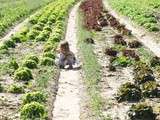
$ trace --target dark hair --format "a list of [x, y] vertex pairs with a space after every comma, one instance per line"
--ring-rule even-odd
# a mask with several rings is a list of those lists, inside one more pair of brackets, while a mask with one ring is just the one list
[[60, 44], [60, 48], [63, 48], [65, 51], [69, 51], [69, 43], [66, 41], [62, 41]]

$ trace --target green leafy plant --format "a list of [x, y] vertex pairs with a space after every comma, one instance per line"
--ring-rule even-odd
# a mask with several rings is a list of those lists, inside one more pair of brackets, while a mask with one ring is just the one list
[[46, 119], [46, 115], [47, 115], [44, 105], [41, 104], [36, 102], [32, 102], [30, 103], [29, 103], [25, 105], [21, 108], [20, 113], [21, 120], [37, 120], [35, 119], [41, 120]]
[[31, 60], [26, 60], [24, 61], [22, 66], [32, 69], [37, 68], [37, 63], [33, 60], [29, 59]]
[[26, 41], [28, 39], [25, 37], [26, 36], [19, 33], [16, 34], [11, 37], [12, 41], [16, 43], [20, 43]]
[[27, 36], [30, 40], [34, 40], [39, 33], [39, 31], [37, 30], [31, 30], [28, 34], [27, 32]]
[[43, 57], [48, 57], [54, 59], [55, 59], [55, 54], [52, 52], [45, 52], [43, 55]]
[[31, 71], [27, 68], [25, 67], [21, 67], [17, 69], [14, 73], [14, 79], [19, 80], [27, 81], [33, 78], [32, 75]]
[[19, 68], [19, 66], [15, 59], [12, 59], [9, 63], [9, 67], [15, 70]]
[[39, 24], [35, 24], [32, 28], [32, 29], [42, 31], [43, 29], [43, 27]]
[[8, 49], [7, 45], [3, 44], [0, 44], [0, 53], [3, 54], [8, 54]]
[[54, 64], [54, 59], [47, 57], [43, 57], [41, 60], [41, 65], [49, 66]]
[[148, 104], [143, 103], [139, 103], [131, 106], [129, 111], [128, 114], [131, 120], [155, 120], [156, 115], [153, 113], [153, 111], [152, 107], [147, 105]]
[[22, 97], [23, 103], [23, 104], [30, 103], [34, 101], [35, 102], [42, 103], [46, 102], [47, 98], [47, 95], [43, 92], [38, 91], [36, 92], [31, 92], [26, 94]]
[[26, 60], [32, 60], [35, 61], [38, 65], [39, 61], [39, 58], [35, 55], [31, 55], [33, 54], [29, 55], [26, 57]]
[[25, 91], [23, 86], [18, 84], [13, 84], [9, 86], [8, 91], [8, 92], [15, 93], [24, 93]]
[[15, 48], [16, 45], [15, 44], [13, 40], [8, 40], [4, 42], [5, 45], [10, 48]]
[[132, 64], [132, 60], [127, 57], [123, 56], [120, 56], [118, 57], [111, 63], [115, 66], [119, 66], [124, 67], [128, 66]]
[[50, 26], [46, 26], [45, 25], [44, 30], [51, 32], [52, 32], [52, 28]]
[[45, 47], [44, 45], [44, 50], [42, 51], [47, 52], [48, 52], [56, 49], [58, 45], [58, 42], [50, 43], [52, 42], [46, 42]]
[[127, 82], [127, 83], [121, 85], [117, 93], [117, 97], [115, 98], [119, 101], [117, 102], [128, 101], [138, 101], [142, 98], [141, 91], [139, 87], [131, 83]]

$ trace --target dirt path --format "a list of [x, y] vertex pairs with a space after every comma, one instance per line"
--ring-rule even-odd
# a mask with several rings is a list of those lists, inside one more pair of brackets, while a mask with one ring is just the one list
[[[62, 70], [60, 74], [59, 82], [59, 86], [57, 95], [56, 100], [54, 106], [55, 107], [53, 111], [53, 120], [80, 120], [80, 102], [81, 86], [80, 75], [80, 71], [76, 70]], [[67, 27], [67, 31], [65, 39], [66, 40], [69, 42], [71, 50], [77, 55], [77, 49], [76, 27], [76, 14], [78, 9], [79, 3], [73, 7], [70, 13]]]
[[132, 30], [132, 34], [136, 37], [147, 47], [156, 55], [159, 57], [160, 57], [160, 44], [156, 43], [155, 40], [155, 36], [153, 36], [149, 33], [144, 30], [144, 29], [133, 24], [127, 17], [121, 16], [115, 11], [112, 9], [108, 2], [108, 0], [103, 0], [104, 7], [109, 11], [111, 15], [112, 15], [120, 21], [120, 23], [125, 24], [128, 29], [131, 30]]

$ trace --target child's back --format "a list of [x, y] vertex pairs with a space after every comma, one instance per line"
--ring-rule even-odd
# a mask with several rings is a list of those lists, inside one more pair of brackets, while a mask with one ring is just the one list
[[63, 41], [60, 43], [59, 50], [60, 56], [59, 57], [58, 64], [60, 68], [66, 68], [64, 67], [68, 65], [70, 70], [71, 69], [72, 69], [74, 64], [76, 63], [76, 59], [74, 53], [71, 51], [70, 51], [68, 42], [67, 41]]

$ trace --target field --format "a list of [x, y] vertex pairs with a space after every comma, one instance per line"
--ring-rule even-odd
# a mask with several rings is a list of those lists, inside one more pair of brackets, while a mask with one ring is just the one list
[[[56, 91], [57, 80], [59, 72], [58, 68], [54, 65], [55, 53], [54, 51], [56, 47], [58, 42], [63, 38], [65, 28], [65, 19], [67, 15], [67, 11], [74, 2], [74, 0], [67, 0], [66, 2], [62, 2], [59, 0], [50, 3], [46, 6], [40, 10], [35, 13], [30, 19], [29, 17], [29, 22], [19, 30], [19, 32], [12, 36], [11, 39], [4, 41], [1, 45], [0, 49], [1, 53], [0, 68], [0, 74], [1, 82], [0, 87], [1, 95], [1, 100], [0, 119], [13, 119], [15, 120], [20, 118], [23, 119], [27, 119], [29, 118], [34, 119], [35, 116], [30, 113], [26, 116], [26, 112], [30, 110], [32, 106], [37, 106], [37, 113], [34, 113], [38, 115], [38, 111], [42, 112], [40, 117], [44, 119], [48, 117], [47, 112], [50, 115], [52, 111], [53, 103], [52, 103], [54, 99]], [[43, 107], [45, 103], [48, 107]]]
[[27, 16], [28, 15], [32, 14], [34, 11], [50, 2], [52, 0], [33, 0], [35, 1], [29, 0], [14, 0], [16, 1], [12, 0], [0, 0], [0, 5], [1, 3], [0, 8], [0, 37], [5, 34], [5, 33], [8, 28], [16, 23], [16, 21], [21, 20], [22, 18]]
[[[159, 120], [160, 118], [160, 53], [159, 54], [160, 47], [159, 43], [154, 41], [159, 39], [160, 22], [159, 20], [160, 0], [85, 0], [81, 1], [75, 0], [22, 0], [0, 0], [0, 34], [1, 38], [0, 45], [0, 120]], [[64, 53], [64, 48], [59, 46], [62, 40], [68, 41], [70, 47]], [[71, 59], [67, 58], [74, 53], [76, 62], [71, 65]], [[59, 65], [60, 61], [57, 63], [59, 56], [63, 58], [64, 65]], [[60, 47], [60, 51], [57, 49]]]
[[158, 0], [128, 0], [130, 1], [124, 0], [109, 0], [109, 1], [113, 7], [114, 8], [119, 12], [124, 15], [127, 16], [138, 24], [144, 27], [150, 31], [159, 31], [160, 27], [159, 20], [160, 1]]

